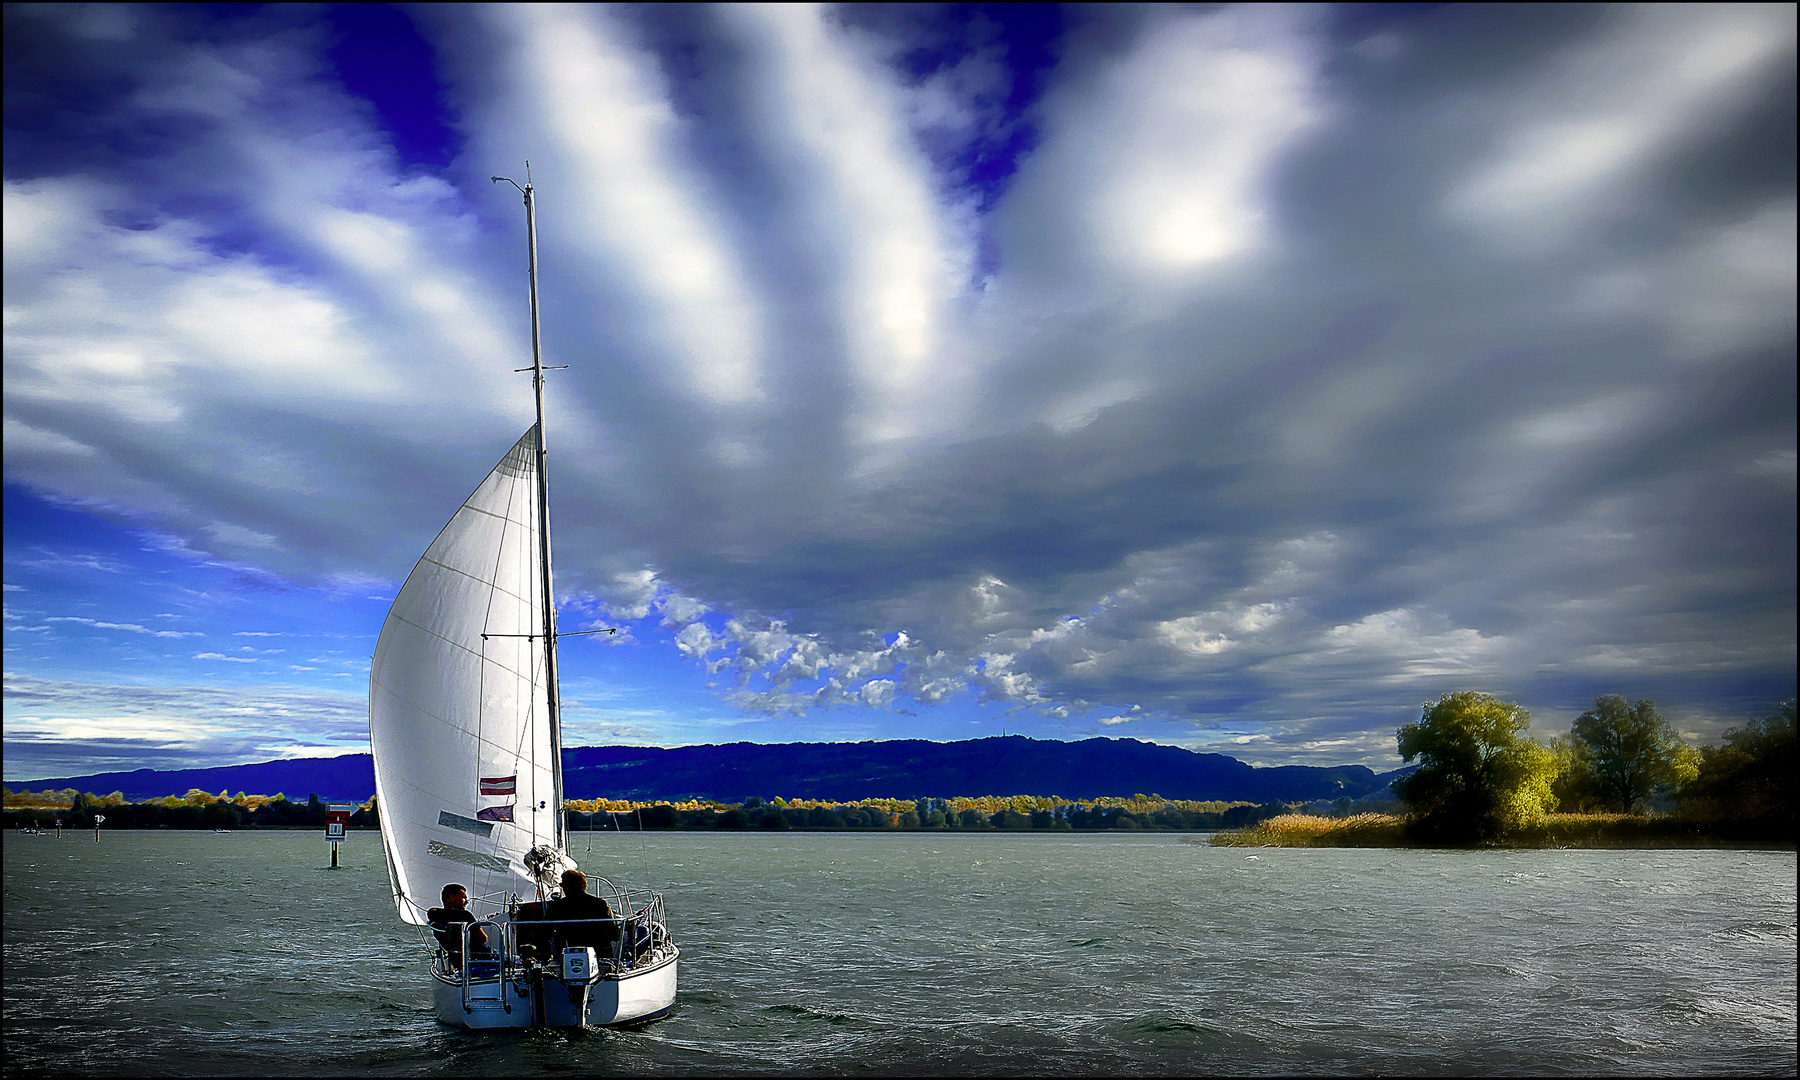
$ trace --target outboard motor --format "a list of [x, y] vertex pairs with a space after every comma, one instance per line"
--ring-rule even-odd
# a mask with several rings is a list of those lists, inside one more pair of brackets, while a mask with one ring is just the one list
[[584, 1024], [591, 986], [598, 977], [598, 964], [596, 951], [590, 947], [562, 949], [561, 978], [568, 993], [570, 1003]]

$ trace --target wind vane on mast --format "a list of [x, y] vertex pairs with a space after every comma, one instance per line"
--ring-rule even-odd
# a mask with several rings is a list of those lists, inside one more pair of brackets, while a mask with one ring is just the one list
[[[522, 188], [510, 178], [497, 176], [490, 177], [491, 182], [508, 182], [521, 191], [524, 196], [527, 209], [530, 252], [532, 331], [533, 339], [534, 363], [531, 367], [512, 369], [516, 372], [533, 371], [564, 370], [570, 365], [542, 366], [539, 351], [538, 310], [537, 305], [534, 206], [532, 195], [534, 189], [529, 178], [529, 162], [527, 162], [528, 178], [527, 184]], [[541, 394], [539, 404], [539, 417], [541, 425]]]

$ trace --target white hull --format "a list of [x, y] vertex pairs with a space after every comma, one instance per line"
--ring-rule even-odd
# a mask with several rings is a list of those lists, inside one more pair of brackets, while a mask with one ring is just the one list
[[[665, 1015], [675, 1003], [679, 951], [670, 944], [643, 963], [624, 972], [597, 976], [589, 983], [566, 983], [551, 970], [517, 971], [514, 978], [461, 979], [434, 968], [432, 980], [437, 1017], [444, 1023], [476, 1029], [530, 1027], [604, 1027], [644, 1022]], [[586, 990], [585, 1012], [577, 1006]]]

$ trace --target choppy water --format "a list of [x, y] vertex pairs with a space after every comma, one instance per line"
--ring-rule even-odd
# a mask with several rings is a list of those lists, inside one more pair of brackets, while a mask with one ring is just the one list
[[662, 834], [576, 838], [576, 857], [593, 871], [666, 885], [672, 928], [683, 950], [681, 991], [674, 1016], [640, 1031], [464, 1033], [434, 1020], [419, 937], [394, 918], [376, 837], [352, 836], [342, 870], [327, 869], [328, 846], [313, 833], [118, 833], [4, 837], [4, 1029], [9, 1071], [148, 1074], [861, 1073], [1105, 1074], [1110, 1073], [1794, 1074], [1796, 1069], [1796, 857], [1787, 851], [1443, 852], [1205, 848], [1174, 835]]

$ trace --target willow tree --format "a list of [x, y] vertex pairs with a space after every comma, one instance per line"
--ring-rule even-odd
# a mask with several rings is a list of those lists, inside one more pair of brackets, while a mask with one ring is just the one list
[[1659, 791], [1674, 788], [1694, 778], [1699, 764], [1699, 753], [1688, 747], [1647, 698], [1630, 704], [1619, 695], [1603, 695], [1575, 721], [1570, 735], [1584, 746], [1585, 766], [1591, 777], [1591, 787], [1608, 807], [1627, 814], [1637, 812]]
[[1512, 830], [1540, 823], [1556, 801], [1551, 787], [1560, 767], [1553, 752], [1525, 734], [1531, 722], [1528, 710], [1484, 693], [1460, 691], [1444, 694], [1437, 702], [1424, 704], [1421, 720], [1397, 730], [1399, 752], [1407, 763], [1419, 758], [1422, 767], [1394, 785], [1395, 792], [1415, 809], [1409, 829], [1416, 838], [1439, 843], [1464, 843], [1494, 838]]

